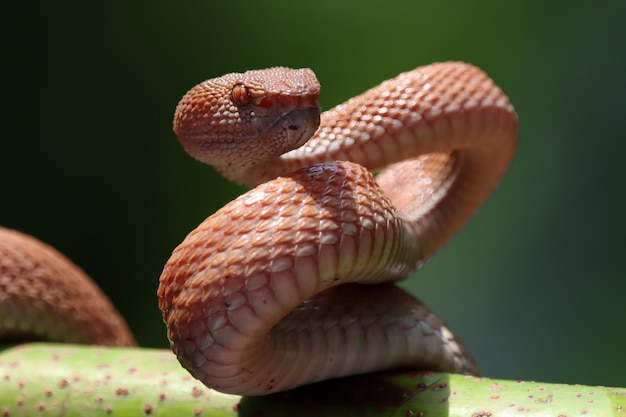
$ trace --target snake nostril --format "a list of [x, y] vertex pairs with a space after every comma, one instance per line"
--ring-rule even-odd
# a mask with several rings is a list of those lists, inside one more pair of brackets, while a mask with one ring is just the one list
[[288, 128], [290, 130], [297, 130], [300, 128], [296, 125], [289, 125]]

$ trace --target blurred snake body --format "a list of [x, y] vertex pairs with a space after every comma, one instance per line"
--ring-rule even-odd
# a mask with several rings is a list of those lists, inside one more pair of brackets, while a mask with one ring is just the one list
[[[517, 117], [507, 97], [480, 69], [464, 63], [442, 63], [421, 67], [400, 75], [322, 114], [318, 105], [320, 85], [311, 70], [279, 68], [230, 74], [203, 82], [189, 91], [178, 104], [173, 128], [184, 149], [195, 158], [210, 165], [230, 180], [255, 188], [223, 207], [193, 230], [175, 250], [162, 271], [157, 297], [172, 348], [182, 365], [207, 386], [225, 392], [249, 395], [266, 394], [333, 377], [403, 367], [476, 374], [476, 364], [455, 335], [428, 308], [393, 284], [419, 268], [469, 219], [494, 189], [511, 162], [517, 146]], [[12, 298], [0, 276], [0, 314], [5, 315], [4, 306]], [[0, 272], [6, 276], [6, 245]], [[0, 230], [0, 242], [12, 231]], [[382, 171], [375, 179], [371, 171]]]

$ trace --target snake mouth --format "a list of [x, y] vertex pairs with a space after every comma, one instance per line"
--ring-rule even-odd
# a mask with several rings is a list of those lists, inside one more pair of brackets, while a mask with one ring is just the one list
[[291, 111], [280, 118], [273, 128], [275, 130], [283, 131], [286, 138], [286, 149], [282, 152], [286, 152], [301, 146], [309, 140], [319, 127], [320, 121], [320, 112], [319, 107], [314, 108], [310, 107], [306, 108], [301, 108]]
[[302, 146], [315, 132], [319, 126], [321, 109], [318, 101], [319, 95], [313, 94], [300, 96], [283, 94], [265, 98], [273, 105], [267, 109], [268, 116], [257, 119], [259, 123], [270, 121], [259, 133], [257, 137], [274, 138], [280, 137], [280, 145], [274, 149], [279, 154], [281, 154]]

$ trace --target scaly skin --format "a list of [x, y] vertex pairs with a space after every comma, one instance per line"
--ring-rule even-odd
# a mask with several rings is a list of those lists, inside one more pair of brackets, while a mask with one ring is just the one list
[[85, 343], [114, 346], [135, 346], [135, 341], [126, 324], [105, 295], [83, 271], [55, 249], [32, 237], [17, 231], [0, 227], [0, 340], [46, 340], [54, 342]]
[[[225, 392], [252, 395], [265, 394], [336, 376], [400, 367], [414, 367], [476, 374], [472, 358], [445, 325], [416, 300], [387, 282], [402, 279], [422, 264], [461, 227], [489, 195], [511, 163], [517, 144], [517, 118], [506, 96], [481, 70], [463, 63], [444, 63], [419, 68], [387, 81], [318, 117], [319, 86], [310, 71], [281, 68], [228, 75], [196, 85], [178, 104], [173, 127], [181, 143], [192, 156], [211, 165], [231, 180], [248, 185], [262, 184], [225, 206], [198, 226], [173, 253], [161, 276], [158, 296], [173, 348], [183, 366], [208, 386]], [[369, 170], [386, 166], [376, 181]], [[308, 142], [301, 144], [320, 122], [319, 128]]]

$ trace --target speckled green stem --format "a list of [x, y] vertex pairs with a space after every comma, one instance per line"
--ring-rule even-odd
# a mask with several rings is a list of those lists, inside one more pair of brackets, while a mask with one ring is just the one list
[[206, 388], [183, 370], [169, 351], [131, 348], [107, 348], [37, 343], [8, 348], [0, 352], [0, 416], [45, 416], [49, 415], [80, 416], [157, 416], [164, 415], [187, 416], [340, 416], [499, 416], [507, 415], [542, 416], [572, 416], [577, 415], [626, 416], [626, 389], [536, 383], [532, 382], [494, 380], [439, 373], [384, 373], [334, 380], [266, 397], [241, 397], [219, 393]]
[[34, 343], [14, 347], [0, 352], [0, 416], [140, 416], [144, 415], [157, 416], [169, 415], [174, 416], [230, 416], [235, 414], [234, 409], [239, 401], [238, 397], [229, 396], [208, 389], [189, 375], [178, 363], [172, 353], [168, 350], [129, 348], [109, 348], [74, 345]]

